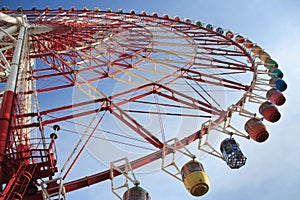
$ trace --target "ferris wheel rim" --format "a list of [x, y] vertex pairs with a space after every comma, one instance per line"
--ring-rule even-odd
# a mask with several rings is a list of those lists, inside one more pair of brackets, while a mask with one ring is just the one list
[[[247, 49], [237, 42], [232, 40], [224, 35], [215, 31], [189, 23], [189, 22], [178, 21], [174, 19], [167, 19], [163, 17], [151, 16], [150, 15], [138, 14], [133, 15], [132, 13], [122, 13], [122, 15], [130, 16], [134, 18], [142, 17], [147, 18], [150, 20], [157, 20], [155, 19], [164, 20], [160, 23], [167, 25], [166, 21], [171, 22], [175, 24], [180, 24], [184, 25], [183, 28], [179, 26], [178, 30], [179, 30], [189, 38], [193, 38], [188, 34], [196, 34], [194, 33], [184, 32], [184, 26], [189, 26], [193, 28], [193, 30], [204, 30], [208, 32], [226, 40], [230, 41], [232, 46], [233, 45], [235, 46], [249, 59], [251, 66], [245, 69], [253, 74], [250, 85], [239, 84], [233, 83], [234, 81], [219, 79], [212, 80], [212, 83], [216, 83], [218, 81], [225, 81], [221, 83], [229, 87], [233, 87], [236, 89], [244, 90], [246, 93], [254, 89], [255, 79], [258, 74], [258, 72], [255, 66], [255, 62], [251, 54], [247, 52]], [[205, 134], [207, 130], [203, 129], [196, 132], [181, 140], [182, 144], [187, 145]], [[151, 161], [150, 157], [160, 159], [157, 156], [161, 150], [158, 151], [148, 156], [142, 157], [142, 158], [132, 162], [132, 165], [135, 167], [146, 164], [147, 159], [150, 163]], [[213, 121], [213, 126], [217, 126], [225, 120], [227, 116], [227, 112], [222, 110], [219, 114], [219, 118]], [[191, 69], [192, 65], [190, 67], [182, 68], [183, 76], [185, 71], [186, 72], [197, 74], [197, 72]], [[115, 16], [121, 15], [120, 13], [113, 13], [104, 11], [100, 11], [100, 13]], [[243, 96], [234, 104], [237, 105], [243, 104], [244, 96]], [[102, 178], [105, 177], [105, 180], [110, 178], [106, 172], [108, 171], [104, 171], [101, 175]], [[73, 187], [75, 182], [66, 183], [67, 190]], [[212, 52], [217, 51], [216, 49], [208, 47], [205, 51]], [[150, 55], [152, 52], [147, 49], [143, 52], [149, 53], [145, 57]], [[79, 10], [75, 13], [85, 13], [88, 12], [84, 10], [80, 11]], [[159, 84], [153, 83], [151, 84], [158, 87], [163, 88], [163, 86], [159, 86]], [[210, 76], [206, 76], [210, 81], [213, 77], [211, 74]], [[227, 54], [231, 55], [236, 53], [228, 51]], [[59, 121], [55, 120], [48, 123], [51, 124]], [[236, 63], [236, 69], [242, 66], [240, 66]], [[41, 54], [36, 57], [45, 56], [46, 55]], [[55, 52], [63, 54], [67, 52]], [[221, 63], [226, 61], [219, 60], [220, 64]], [[139, 86], [142, 87], [149, 87], [144, 85]], [[97, 11], [88, 11], [92, 13]], [[97, 179], [101, 176], [98, 174]], [[136, 55], [140, 55], [139, 51]], [[29, 116], [33, 114], [29, 112]], [[51, 13], [51, 10], [46, 11]], [[71, 88], [75, 85], [70, 85]], [[119, 93], [114, 96], [120, 95]], [[55, 12], [59, 12], [56, 9]], [[218, 50], [222, 52], [222, 49]], [[16, 126], [15, 128], [21, 128]], [[162, 146], [158, 147], [162, 149]], [[25, 13], [27, 11], [22, 11]], [[33, 125], [37, 126], [38, 124]], [[193, 42], [191, 39], [191, 43]], [[96, 43], [92, 45], [96, 45]], [[201, 74], [205, 77], [205, 75]], [[60, 119], [63, 120], [64, 118]]]

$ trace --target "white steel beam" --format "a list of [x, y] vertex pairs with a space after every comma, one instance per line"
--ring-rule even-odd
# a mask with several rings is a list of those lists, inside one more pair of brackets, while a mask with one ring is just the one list
[[20, 24], [20, 20], [19, 22], [18, 18], [10, 16], [10, 15], [5, 14], [1, 12], [0, 13], [0, 20], [2, 20], [12, 24]]

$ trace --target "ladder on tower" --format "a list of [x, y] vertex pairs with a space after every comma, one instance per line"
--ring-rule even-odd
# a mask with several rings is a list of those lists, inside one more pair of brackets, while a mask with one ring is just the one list
[[22, 163], [19, 168], [17, 172], [15, 173], [11, 179], [7, 184], [3, 192], [0, 197], [0, 200], [22, 200], [23, 197], [29, 184], [36, 169], [36, 164], [30, 164]]

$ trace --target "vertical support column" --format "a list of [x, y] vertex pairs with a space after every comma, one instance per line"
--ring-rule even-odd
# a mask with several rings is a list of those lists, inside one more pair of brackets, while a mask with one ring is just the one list
[[20, 63], [23, 45], [24, 45], [25, 36], [25, 32], [26, 30], [25, 26], [21, 26], [20, 25], [19, 34], [14, 52], [14, 53], [11, 66], [11, 71], [7, 81], [3, 96], [2, 102], [0, 110], [0, 184], [4, 183], [3, 182], [3, 166], [2, 166], [4, 159], [6, 151], [7, 141], [9, 137], [11, 125], [12, 114], [14, 106], [16, 94], [16, 88]]

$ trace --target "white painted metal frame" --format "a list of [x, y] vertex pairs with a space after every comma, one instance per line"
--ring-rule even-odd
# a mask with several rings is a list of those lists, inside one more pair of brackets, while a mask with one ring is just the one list
[[[124, 188], [126, 192], [129, 188], [129, 182], [130, 182], [135, 185], [139, 185], [140, 183], [136, 178], [136, 177], [131, 166], [129, 161], [128, 158], [124, 158], [117, 160], [110, 163], [110, 171], [111, 187], [113, 194], [114, 194], [121, 200], [122, 200], [122, 198], [120, 194], [119, 194], [121, 190], [124, 190]], [[114, 174], [116, 172], [120, 173], [125, 179], [124, 182], [125, 183], [118, 186], [115, 185], [117, 184], [116, 182]]]

